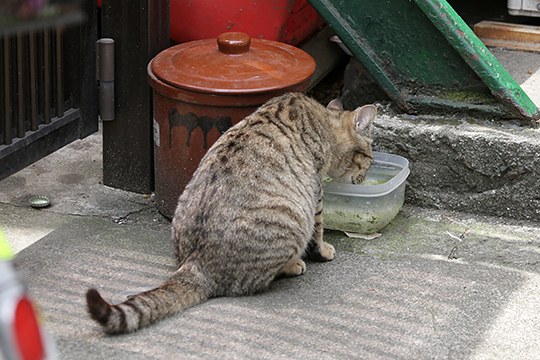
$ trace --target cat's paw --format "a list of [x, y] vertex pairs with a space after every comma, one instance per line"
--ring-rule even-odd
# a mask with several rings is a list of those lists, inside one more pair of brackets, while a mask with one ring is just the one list
[[323, 261], [330, 261], [334, 259], [335, 257], [336, 252], [334, 246], [328, 243], [324, 242], [322, 242], [319, 248], [319, 254]]
[[322, 262], [330, 261], [334, 259], [336, 252], [333, 246], [321, 240], [318, 244], [313, 239], [309, 244], [304, 255], [307, 258], [313, 261]]
[[282, 268], [279, 274], [279, 275], [286, 276], [298, 276], [304, 274], [306, 270], [306, 265], [304, 261], [299, 258], [294, 258], [290, 260], [282, 267]]

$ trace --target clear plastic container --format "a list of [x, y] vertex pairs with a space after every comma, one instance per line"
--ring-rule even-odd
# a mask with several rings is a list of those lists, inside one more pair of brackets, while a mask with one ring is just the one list
[[406, 180], [410, 172], [408, 159], [397, 155], [374, 152], [374, 161], [367, 174], [366, 180], [360, 185], [331, 182], [324, 184], [324, 206], [323, 210], [324, 228], [363, 234], [371, 234], [379, 231], [391, 222], [403, 205], [404, 199]]

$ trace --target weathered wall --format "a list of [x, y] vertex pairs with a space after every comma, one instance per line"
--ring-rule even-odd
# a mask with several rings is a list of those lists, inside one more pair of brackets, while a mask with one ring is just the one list
[[377, 150], [403, 155], [410, 160], [411, 174], [406, 192], [407, 202], [416, 205], [522, 219], [540, 220], [540, 130], [506, 126], [504, 127], [499, 123], [477, 125], [458, 120], [444, 120], [439, 119], [419, 120], [409, 117], [392, 117], [383, 115], [378, 118], [374, 132], [374, 146]]

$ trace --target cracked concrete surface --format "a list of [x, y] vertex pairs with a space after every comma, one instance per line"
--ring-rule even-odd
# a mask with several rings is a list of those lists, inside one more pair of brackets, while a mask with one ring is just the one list
[[481, 123], [461, 118], [448, 118], [441, 122], [439, 118], [382, 115], [377, 120], [374, 132], [374, 146], [381, 151], [402, 155], [410, 161], [411, 174], [409, 178], [408, 202], [416, 205], [490, 215], [511, 217], [521, 219], [540, 220], [540, 159], [537, 155], [540, 151], [540, 130], [529, 128], [515, 128], [504, 123], [494, 122], [485, 122]]
[[[102, 133], [96, 133], [82, 140], [78, 140], [0, 182], [0, 212], [4, 212], [4, 219], [0, 225], [10, 238], [15, 251], [20, 251], [46, 235], [67, 221], [65, 217], [53, 215], [68, 215], [68, 218], [78, 216], [91, 216], [109, 219], [118, 224], [129, 224], [135, 222], [145, 212], [155, 212], [151, 194], [137, 194], [116, 189], [102, 185]], [[7, 209], [8, 204], [40, 215], [28, 217], [34, 219], [22, 228], [12, 226], [17, 216]], [[47, 209], [30, 209], [29, 199], [36, 195], [45, 195], [52, 201]], [[156, 212], [153, 216], [154, 223], [169, 223]]]
[[[150, 195], [137, 194], [123, 191], [102, 185], [101, 133], [96, 133], [83, 140], [78, 140], [0, 182], [0, 203], [7, 203], [25, 207], [29, 205], [28, 200], [32, 195], [46, 195], [51, 201], [51, 205], [48, 210], [59, 214], [90, 215], [121, 218], [132, 212], [151, 206]], [[85, 161], [80, 161], [83, 156]]]

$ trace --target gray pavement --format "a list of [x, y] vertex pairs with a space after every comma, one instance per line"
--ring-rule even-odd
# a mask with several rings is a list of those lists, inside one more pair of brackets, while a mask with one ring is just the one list
[[[112, 189], [101, 184], [101, 136], [97, 134], [66, 147], [0, 183], [0, 225], [18, 253], [15, 262], [41, 309], [45, 324], [55, 339], [62, 359], [408, 359], [540, 359], [540, 225], [536, 223], [406, 206], [377, 240], [348, 239], [338, 232], [327, 232], [326, 239], [337, 247], [337, 258], [330, 263], [307, 263], [307, 273], [300, 277], [276, 281], [268, 291], [251, 297], [214, 299], [133, 334], [114, 337], [105, 336], [85, 312], [84, 292], [90, 286], [99, 288], [107, 299], [117, 301], [131, 291], [155, 286], [175, 269], [169, 239], [169, 223], [154, 208], [151, 197]], [[52, 206], [41, 211], [27, 206], [28, 196], [43, 193], [51, 198]]]

